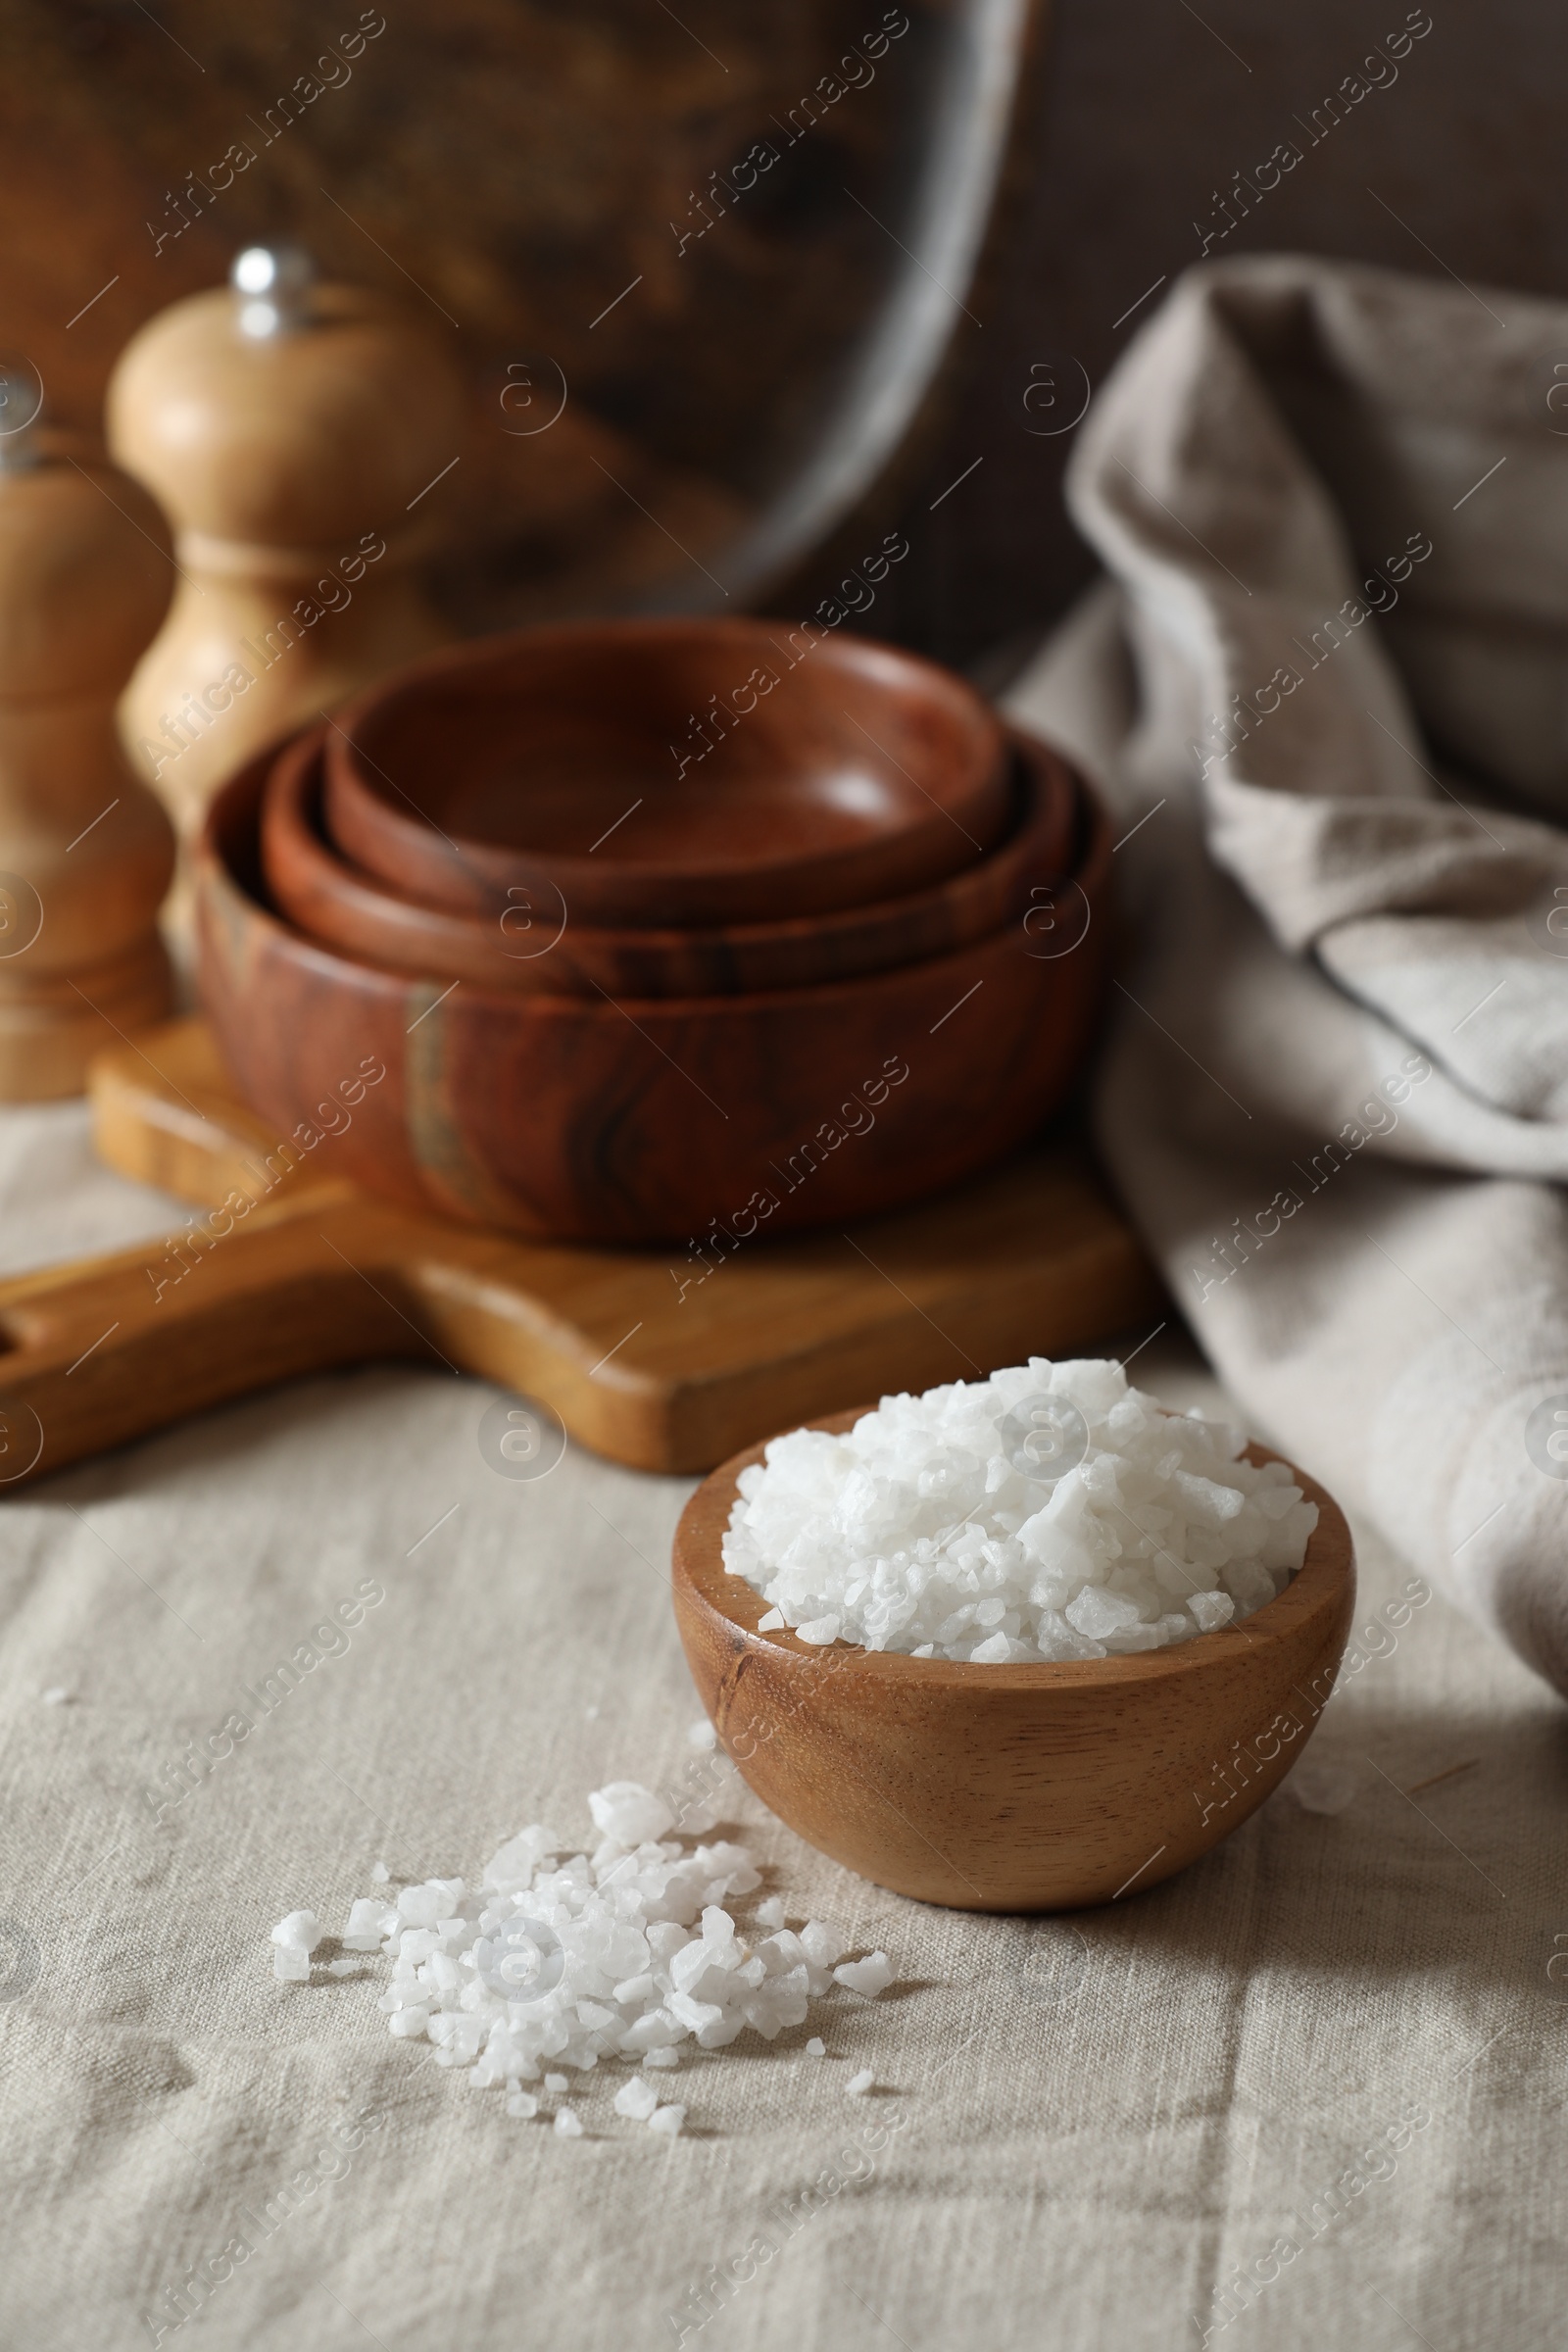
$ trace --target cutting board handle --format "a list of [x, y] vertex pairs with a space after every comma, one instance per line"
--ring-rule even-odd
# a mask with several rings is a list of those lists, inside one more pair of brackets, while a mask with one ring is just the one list
[[260, 1208], [219, 1232], [216, 1218], [151, 1245], [21, 1277], [0, 1285], [0, 1494], [90, 1455], [273, 1383], [373, 1357], [439, 1358], [419, 1298], [401, 1273], [397, 1244], [404, 1221], [341, 1188], [318, 1187]]

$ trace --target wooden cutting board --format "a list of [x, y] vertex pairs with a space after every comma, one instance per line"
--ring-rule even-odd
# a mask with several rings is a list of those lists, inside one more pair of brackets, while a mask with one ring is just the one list
[[280, 1380], [374, 1358], [408, 1358], [481, 1378], [549, 1405], [574, 1441], [622, 1464], [662, 1473], [697, 1473], [776, 1430], [897, 1391], [977, 1376], [1029, 1355], [1079, 1351], [1157, 1310], [1162, 1295], [1152, 1266], [1078, 1150], [1060, 1144], [1034, 1149], [938, 1200], [852, 1227], [767, 1243], [729, 1236], [704, 1253], [540, 1245], [393, 1209], [332, 1175], [330, 1135], [291, 1169], [267, 1125], [238, 1102], [204, 1022], [185, 1019], [100, 1057], [90, 1079], [97, 1147], [112, 1168], [176, 1195], [203, 1212], [169, 1241], [20, 1277], [0, 1290], [0, 1486], [17, 1484]]

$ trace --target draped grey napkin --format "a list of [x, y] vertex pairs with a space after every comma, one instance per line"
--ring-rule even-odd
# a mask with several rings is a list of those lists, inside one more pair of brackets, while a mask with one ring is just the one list
[[1520, 296], [1292, 257], [1200, 266], [1180, 281], [1093, 402], [1070, 468], [1069, 503], [1110, 574], [1008, 697], [1013, 713], [1074, 750], [1113, 800], [1125, 834], [1115, 857], [1131, 934], [1097, 1089], [1097, 1126], [1110, 1166], [1200, 1341], [1245, 1408], [1562, 1691], [1568, 1692], [1568, 310]]

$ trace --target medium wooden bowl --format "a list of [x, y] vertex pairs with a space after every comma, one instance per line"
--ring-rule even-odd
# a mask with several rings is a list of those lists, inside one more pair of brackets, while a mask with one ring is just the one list
[[280, 753], [267, 785], [262, 813], [262, 858], [267, 882], [279, 910], [311, 938], [395, 972], [462, 979], [510, 993], [655, 997], [748, 993], [822, 983], [935, 956], [971, 943], [1029, 910], [1031, 889], [1058, 882], [1069, 872], [1077, 845], [1078, 786], [1063, 760], [1037, 740], [1008, 729], [1013, 760], [1013, 823], [997, 849], [943, 882], [911, 896], [826, 914], [714, 931], [595, 930], [563, 921], [564, 908], [511, 906], [498, 919], [419, 904], [350, 863], [325, 837], [321, 820], [321, 749], [328, 730], [317, 726]]
[[[724, 1572], [720, 1547], [742, 1470], [763, 1455], [759, 1444], [714, 1470], [688, 1502], [673, 1540], [673, 1602], [689, 1666], [717, 1735], [755, 1793], [807, 1841], [871, 1882], [929, 1902], [984, 1911], [1051, 1911], [1084, 1908], [1147, 1889], [1205, 1853], [1260, 1804], [1295, 1762], [1330, 1691], [1349, 1631], [1355, 1592], [1353, 1546], [1343, 1513], [1325, 1490], [1293, 1466], [1292, 1476], [1321, 1511], [1302, 1568], [1280, 1596], [1239, 1624], [1167, 1650], [1063, 1664], [985, 1666], [802, 1643], [793, 1633], [756, 1631], [768, 1606], [749, 1584]], [[839, 1432], [861, 1417], [854, 1410], [810, 1425]], [[1247, 1457], [1257, 1464], [1281, 1457], [1253, 1445]]]
[[563, 896], [570, 919], [601, 927], [665, 928], [780, 920], [911, 893], [956, 871], [996, 843], [1008, 819], [1007, 764], [999, 721], [960, 679], [906, 653], [862, 639], [828, 639], [794, 657], [786, 624], [748, 620], [591, 621], [531, 629], [449, 650], [401, 671], [348, 705], [327, 741], [325, 812], [328, 834], [355, 862], [414, 898], [494, 919], [512, 891]]
[[260, 872], [258, 817], [271, 760], [264, 755], [215, 799], [195, 857], [200, 983], [224, 1055], [244, 1097], [285, 1136], [317, 1134], [316, 1111], [368, 1060], [386, 1070], [346, 1125], [334, 1118], [333, 1167], [373, 1191], [411, 1206], [527, 1234], [629, 1244], [702, 1236], [718, 1252], [764, 1234], [887, 1210], [957, 1182], [1019, 1144], [1063, 1098], [1086, 1053], [1101, 1001], [1108, 942], [1109, 830], [1099, 811], [1073, 895], [1095, 917], [1073, 951], [1043, 960], [1025, 923], [1012, 924], [955, 954], [832, 985], [760, 995], [632, 1001], [515, 995], [388, 973], [306, 940], [271, 909]]

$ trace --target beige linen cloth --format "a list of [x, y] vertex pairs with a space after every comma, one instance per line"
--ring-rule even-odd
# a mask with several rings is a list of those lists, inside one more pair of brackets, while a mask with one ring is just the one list
[[[0, 1500], [0, 2345], [8, 2352], [203, 2345], [211, 2352], [1172, 2352], [1206, 2340], [1246, 2352], [1537, 2352], [1561, 2334], [1561, 2115], [1568, 2032], [1568, 1894], [1560, 1871], [1565, 1757], [1558, 1700], [1368, 1537], [1354, 1651], [1303, 1760], [1343, 1769], [1345, 1810], [1310, 1814], [1287, 1786], [1204, 1862], [1174, 1882], [1071, 1921], [984, 1920], [893, 1898], [809, 1852], [729, 1779], [719, 1796], [788, 1903], [891, 1953], [901, 1984], [874, 2003], [837, 1994], [803, 2030], [694, 2060], [663, 2082], [689, 2103], [689, 2132], [671, 2147], [612, 2114], [612, 2080], [577, 2098], [587, 2135], [564, 2141], [386, 2033], [374, 1978], [275, 1984], [267, 1930], [299, 1904], [337, 1929], [380, 1857], [396, 1877], [475, 1872], [501, 1838], [536, 1817], [587, 1835], [586, 1790], [615, 1776], [686, 1789], [696, 1705], [671, 1622], [664, 1564], [685, 1483], [638, 1477], [572, 1451], [537, 1485], [496, 1476], [477, 1442], [491, 1391], [439, 1373], [370, 1368], [263, 1395]], [[93, 1169], [78, 1109], [0, 1113], [0, 1237], [9, 1268], [156, 1235], [175, 1208]], [[1136, 1367], [1172, 1403], [1224, 1407], [1215, 1384], [1161, 1336]], [[254, 1697], [279, 1661], [313, 1639], [322, 1659], [264, 1716]], [[238, 1711], [255, 1727], [206, 1770], [180, 1764]], [[368, 1580], [382, 1592], [342, 1641], [315, 1632]]]
[[1252, 1416], [1562, 1691], [1568, 1686], [1568, 309], [1463, 285], [1283, 257], [1199, 268], [1180, 282], [1094, 402], [1073, 458], [1070, 503], [1117, 587], [1094, 600], [1012, 697], [1017, 710], [1079, 751], [1114, 799], [1128, 833], [1117, 853], [1133, 934], [1098, 1092], [1099, 1130], [1110, 1164], [1200, 1344]]
[[[1249, 811], [1294, 789], [1271, 768], [1218, 801], [1224, 855], [1285, 909], [1288, 955], [1200, 853], [1183, 681], [1252, 692], [1281, 661], [1264, 608], [1298, 579], [1303, 638], [1345, 598], [1349, 547], [1281, 425], [1259, 455], [1239, 428], [1270, 408], [1217, 295], [1186, 293], [1136, 363], [1169, 387], [1170, 443], [1134, 380], [1110, 396], [1089, 492], [1152, 580], [1139, 638], [1155, 716], [1121, 760], [1116, 615], [1089, 616], [1023, 699], [1100, 752], [1136, 815], [1166, 798], [1117, 861], [1143, 860], [1150, 950], [1107, 1066], [1107, 1142], [1178, 1282], [1236, 1212], [1251, 1220], [1355, 1103], [1419, 1047], [1435, 1074], [1295, 1218], [1309, 1263], [1275, 1242], [1194, 1313], [1203, 1337], [1309, 1462], [1420, 1545], [1429, 1580], [1367, 1529], [1349, 1667], [1291, 1782], [1197, 1868], [1074, 1921], [986, 1919], [923, 1908], [854, 1880], [769, 1820], [731, 1775], [718, 1797], [796, 1918], [811, 1911], [893, 1957], [900, 1984], [876, 2002], [838, 1994], [799, 2032], [690, 2060], [671, 2078], [691, 2122], [673, 2146], [612, 2114], [612, 2078], [580, 2093], [585, 2137], [564, 2140], [386, 2033], [375, 1974], [278, 1985], [267, 1930], [297, 1905], [337, 1929], [380, 1857], [395, 1877], [475, 1872], [500, 1839], [536, 1818], [587, 1836], [586, 1791], [610, 1778], [707, 1787], [665, 1585], [669, 1538], [687, 1488], [568, 1453], [536, 1484], [498, 1477], [478, 1444], [491, 1391], [443, 1374], [375, 1367], [271, 1392], [0, 1499], [0, 2100], [2, 2352], [202, 2343], [211, 2352], [1169, 2352], [1209, 2341], [1249, 2352], [1534, 2352], [1561, 2337], [1561, 2120], [1568, 2042], [1568, 1909], [1559, 1832], [1568, 1767], [1559, 1701], [1437, 1593], [1433, 1531], [1470, 1491], [1389, 1503], [1365, 1445], [1375, 1419], [1394, 1482], [1493, 1414], [1513, 1446], [1518, 1413], [1470, 1341], [1407, 1308], [1417, 1282], [1506, 1366], [1535, 1344], [1560, 1272], [1557, 1210], [1526, 1147], [1552, 1143], [1549, 1062], [1531, 1078], [1529, 1022], [1469, 1063], [1445, 1030], [1450, 929], [1475, 829], [1421, 833], [1449, 804], [1370, 748], [1348, 690], [1321, 717], [1338, 806], [1302, 806], [1287, 858]], [[1318, 382], [1319, 407], [1352, 416], [1369, 563], [1428, 532], [1398, 662], [1453, 735], [1486, 660], [1515, 664], [1509, 760], [1523, 773], [1527, 652], [1549, 647], [1551, 429], [1455, 300], [1452, 324], [1365, 280], [1324, 300], [1345, 348], [1386, 355], [1411, 318], [1402, 394], [1428, 420], [1393, 431], [1354, 371]], [[158, 1235], [176, 1208], [94, 1168], [79, 1108], [0, 1112], [0, 1256], [7, 1270]], [[1430, 760], [1368, 621], [1331, 658], [1410, 752]], [[1204, 374], [1256, 497], [1183, 488]], [[1174, 1404], [1225, 1409], [1217, 1385], [1168, 1331], [1142, 1348], [1137, 1373]], [[1312, 303], [1290, 270], [1231, 305], [1310, 360]], [[1389, 912], [1387, 819], [1404, 811], [1414, 912]], [[308, 1642], [320, 1661], [267, 1708], [256, 1693]], [[1184, 525], [1117, 488], [1116, 450]], [[1508, 533], [1476, 512], [1531, 472]], [[1412, 972], [1417, 920], [1441, 926], [1427, 979]], [[1191, 569], [1191, 529], [1223, 555], [1218, 573]], [[1462, 490], [1501, 453], [1504, 469], [1455, 513]]]

